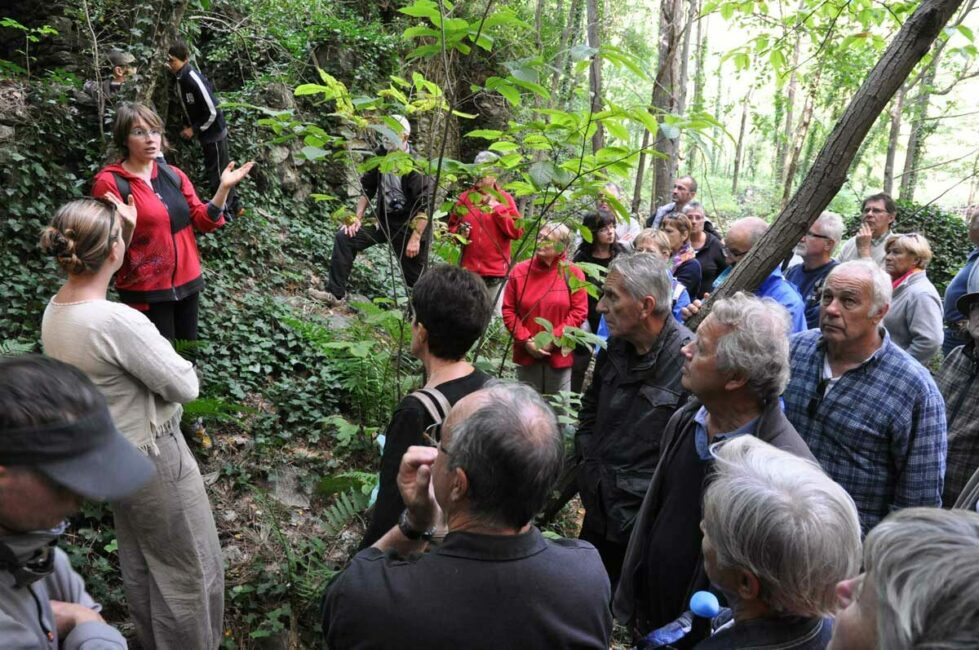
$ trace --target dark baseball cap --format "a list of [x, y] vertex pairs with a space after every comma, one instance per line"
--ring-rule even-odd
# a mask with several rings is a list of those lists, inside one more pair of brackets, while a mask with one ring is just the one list
[[[97, 397], [89, 411], [80, 417], [45, 423], [11, 427], [5, 419], [0, 418], [0, 465], [30, 467], [60, 485], [86, 498], [112, 501], [127, 496], [148, 482], [154, 471], [153, 463], [118, 431], [113, 421], [105, 400], [84, 374], [66, 364], [36, 355], [29, 355], [18, 360], [0, 361], [0, 374], [28, 366], [36, 373], [62, 372], [61, 379], [86, 382]], [[48, 389], [43, 398], [49, 401], [58, 396]], [[21, 380], [30, 378], [27, 374], [14, 372]], [[13, 376], [8, 376], [4, 382], [9, 389]], [[30, 390], [31, 386], [23, 386], [22, 390]], [[12, 368], [19, 361], [19, 368]]]
[[956, 303], [956, 308], [964, 317], [968, 318], [972, 305], [979, 301], [979, 291], [973, 291], [975, 292], [967, 293], [959, 298]]

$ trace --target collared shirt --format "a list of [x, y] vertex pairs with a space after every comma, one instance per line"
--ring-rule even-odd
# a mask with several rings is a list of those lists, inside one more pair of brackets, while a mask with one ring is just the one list
[[[875, 263], [883, 269], [886, 252], [885, 247], [887, 239], [894, 233], [889, 230], [879, 237], [871, 239], [871, 257]], [[860, 255], [856, 242], [856, 237], [852, 237], [844, 242], [838, 257], [841, 263], [860, 259]]]
[[928, 371], [892, 342], [887, 332], [882, 329], [883, 345], [863, 364], [840, 375], [832, 392], [818, 393], [824, 370], [825, 345], [818, 329], [791, 336], [790, 345], [792, 376], [783, 395], [787, 416], [827, 473], [847, 490], [857, 505], [863, 530], [869, 530], [893, 509], [914, 506], [940, 506], [946, 453], [946, 426], [944, 401]]
[[798, 264], [790, 267], [785, 274], [785, 279], [793, 285], [799, 291], [803, 298], [805, 306], [805, 316], [808, 329], [819, 328], [819, 315], [822, 289], [826, 278], [832, 269], [840, 263], [831, 259], [828, 263], [817, 268], [807, 270], [803, 264]]
[[510, 648], [608, 649], [611, 631], [609, 580], [596, 549], [585, 541], [562, 539], [548, 540], [534, 527], [521, 535], [489, 535], [451, 531], [439, 547], [423, 555], [404, 559], [372, 547], [361, 551], [327, 588], [323, 603], [323, 628], [329, 648], [355, 650], [398, 648], [466, 648], [470, 650]]
[[738, 428], [730, 432], [720, 433], [710, 440], [707, 429], [707, 421], [708, 413], [705, 406], [701, 406], [694, 416], [695, 426], [695, 445], [697, 453], [700, 459], [706, 461], [711, 460], [710, 445], [732, 439], [747, 434], [754, 434], [759, 418], [755, 418]]

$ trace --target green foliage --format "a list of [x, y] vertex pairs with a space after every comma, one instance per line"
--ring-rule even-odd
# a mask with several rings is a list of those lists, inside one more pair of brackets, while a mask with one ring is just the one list
[[[893, 227], [894, 233], [918, 233], [924, 235], [930, 244], [934, 256], [927, 270], [927, 276], [942, 296], [948, 284], [963, 265], [972, 245], [968, 237], [968, 227], [960, 216], [945, 211], [934, 205], [923, 205], [898, 199], [897, 204], [898, 212]], [[847, 236], [853, 236], [859, 228], [861, 220], [860, 215], [852, 215], [846, 219], [847, 229]]]
[[370, 500], [369, 494], [364, 494], [363, 490], [354, 488], [340, 494], [334, 503], [322, 513], [327, 525], [328, 534], [335, 535], [348, 526], [354, 518], [358, 516], [368, 507]]

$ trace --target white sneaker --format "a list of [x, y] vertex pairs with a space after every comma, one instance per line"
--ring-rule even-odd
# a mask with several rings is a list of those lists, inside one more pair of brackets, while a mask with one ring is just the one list
[[344, 303], [343, 299], [337, 297], [329, 291], [323, 291], [312, 288], [308, 289], [308, 294], [311, 298], [324, 303], [328, 306], [333, 307], [338, 306]]

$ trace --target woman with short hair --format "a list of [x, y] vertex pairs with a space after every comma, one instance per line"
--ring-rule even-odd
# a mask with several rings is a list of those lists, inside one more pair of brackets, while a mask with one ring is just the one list
[[691, 223], [687, 216], [679, 212], [674, 212], [665, 216], [660, 225], [660, 229], [669, 239], [671, 247], [671, 272], [676, 279], [686, 287], [691, 296], [701, 296], [700, 290], [702, 278], [702, 269], [695, 252], [690, 243]]
[[539, 230], [536, 249], [532, 258], [515, 265], [505, 289], [502, 311], [504, 323], [513, 336], [513, 360], [517, 367], [517, 378], [537, 389], [541, 394], [548, 395], [570, 390], [572, 358], [571, 351], [558, 347], [553, 340], [539, 347], [533, 338], [546, 329], [537, 319], [545, 320], [550, 324], [554, 339], [560, 338], [567, 326], [580, 327], [588, 315], [588, 306], [584, 275], [580, 269], [567, 261], [566, 253], [572, 241], [571, 229], [561, 223], [552, 221], [544, 224]]
[[114, 282], [121, 301], [145, 314], [168, 340], [198, 340], [199, 294], [204, 285], [194, 230], [210, 232], [224, 225], [223, 209], [229, 193], [250, 171], [255, 162], [248, 162], [236, 171], [234, 161], [221, 173], [221, 183], [213, 198], [206, 204], [200, 201], [193, 185], [184, 172], [162, 160], [166, 145], [162, 120], [154, 110], [140, 103], [125, 103], [119, 107], [113, 127], [113, 144], [121, 155], [120, 160], [105, 167], [96, 174], [92, 192], [97, 198], [110, 193], [135, 206], [137, 217], [133, 238], [125, 250], [126, 256]]
[[69, 277], [45, 309], [41, 330], [45, 354], [80, 368], [104, 394], [115, 425], [128, 440], [149, 456], [157, 470], [148, 484], [130, 496], [112, 504], [126, 599], [143, 648], [218, 648], [223, 638], [224, 577], [221, 550], [206, 490], [196, 461], [180, 430], [182, 404], [197, 398], [199, 387], [192, 363], [180, 357], [142, 312], [105, 299], [111, 279], [126, 262], [126, 244], [137, 225], [137, 209], [107, 192], [105, 199], [78, 199], [60, 207], [41, 237], [40, 248], [55, 259]]
[[712, 292], [715, 279], [728, 267], [720, 239], [715, 233], [707, 230], [707, 217], [704, 206], [698, 201], [694, 200], [686, 204], [682, 211], [690, 221], [690, 243], [701, 266], [702, 275], [700, 287], [700, 295], [691, 297], [695, 299], [701, 299], [703, 295]]
[[927, 277], [925, 270], [933, 257], [929, 243], [923, 235], [913, 233], [890, 236], [885, 244], [884, 269], [891, 276], [893, 288], [893, 298], [888, 312], [882, 322], [894, 342], [925, 366], [940, 348], [944, 337], [942, 302], [937, 290]]

